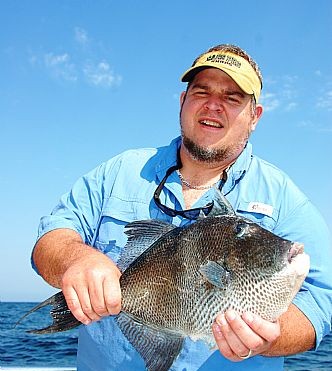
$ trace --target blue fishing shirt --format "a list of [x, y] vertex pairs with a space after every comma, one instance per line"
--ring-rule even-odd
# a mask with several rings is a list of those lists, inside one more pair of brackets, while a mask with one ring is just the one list
[[[156, 218], [180, 226], [190, 222], [180, 217], [173, 218], [165, 214], [158, 208], [153, 200], [153, 193], [168, 169], [177, 163], [177, 152], [181, 142], [181, 138], [176, 138], [167, 146], [159, 148], [129, 150], [109, 160], [78, 180], [70, 192], [64, 195], [51, 214], [42, 218], [39, 228], [38, 238], [50, 231], [59, 228], [68, 228], [77, 231], [85, 242], [107, 255], [116, 263], [126, 242], [124, 228], [127, 223], [137, 220]], [[246, 217], [283, 238], [304, 243], [306, 252], [310, 255], [311, 265], [309, 274], [293, 302], [310, 320], [316, 331], [316, 349], [323, 338], [331, 329], [332, 304], [331, 297], [332, 288], [331, 253], [329, 234], [325, 223], [316, 209], [307, 198], [282, 171], [252, 154], [252, 147], [249, 142], [241, 155], [229, 170], [227, 180], [223, 187], [223, 192], [237, 213]], [[144, 361], [123, 335], [111, 316], [86, 326], [80, 325], [77, 362], [78, 371], [144, 370]], [[270, 357], [256, 356], [238, 363], [229, 361], [202, 341], [193, 341], [187, 338], [179, 355], [173, 364], [171, 370], [181, 371], [208, 370], [240, 370], [253, 371], [264, 370], [275, 371], [283, 369], [284, 357]], [[180, 179], [174, 171], [168, 178], [160, 196], [161, 202], [172, 208], [178, 209], [185, 208]], [[207, 191], [196, 203], [194, 207], [204, 206], [210, 201], [211, 192]]]

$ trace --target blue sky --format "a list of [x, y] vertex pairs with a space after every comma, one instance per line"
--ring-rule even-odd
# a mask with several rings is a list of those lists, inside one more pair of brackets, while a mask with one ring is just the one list
[[332, 177], [331, 173], [332, 145], [332, 22], [332, 4], [330, 0], [239, 1], [207, 0], [203, 2], [194, 0], [142, 1], [81, 1], [2, 0], [0, 4], [0, 117], [1, 127], [0, 228], [2, 237], [0, 255], [0, 301], [39, 301], [54, 292], [30, 269], [29, 258], [35, 239], [40, 216], [50, 212], [62, 193], [66, 192], [77, 178], [112, 156], [128, 148], [160, 146], [166, 144], [179, 133], [178, 114], [180, 93], [184, 87], [179, 78], [199, 53], [218, 43], [238, 44], [252, 55], [262, 69], [264, 80], [262, 102], [266, 109], [252, 140], [255, 153], [285, 170], [319, 209], [332, 231]]

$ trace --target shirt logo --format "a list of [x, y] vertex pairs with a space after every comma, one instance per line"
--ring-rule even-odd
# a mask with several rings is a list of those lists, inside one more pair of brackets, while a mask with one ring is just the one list
[[247, 210], [249, 212], [253, 212], [262, 214], [272, 217], [274, 208], [270, 205], [259, 202], [250, 202]]

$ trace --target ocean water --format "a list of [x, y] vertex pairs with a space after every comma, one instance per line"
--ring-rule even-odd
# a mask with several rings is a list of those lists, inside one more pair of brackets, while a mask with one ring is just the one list
[[16, 322], [19, 318], [36, 305], [36, 303], [26, 303], [2, 302], [0, 305], [0, 366], [5, 367], [14, 366], [37, 367], [56, 366], [61, 367], [76, 366], [77, 333], [77, 329], [71, 330], [66, 332], [44, 335], [29, 334], [25, 332], [26, 330], [42, 328], [51, 323], [50, 315], [48, 315], [50, 307], [46, 307], [35, 313], [30, 316], [26, 317], [22, 323], [15, 327]]
[[[26, 303], [2, 302], [0, 305], [0, 371], [2, 367], [64, 367], [75, 370], [76, 365], [77, 329], [71, 330], [66, 332], [49, 335], [38, 335], [25, 333], [25, 330], [45, 327], [50, 323], [49, 308], [45, 308], [24, 319], [22, 323], [15, 327], [16, 321], [32, 308], [37, 303]], [[286, 358], [285, 365], [285, 371], [332, 371], [332, 333], [324, 339], [317, 352], [307, 352], [299, 355]]]

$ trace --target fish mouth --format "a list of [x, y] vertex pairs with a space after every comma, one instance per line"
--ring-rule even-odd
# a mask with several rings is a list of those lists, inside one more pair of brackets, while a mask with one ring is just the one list
[[287, 258], [289, 263], [293, 263], [292, 262], [299, 254], [303, 254], [304, 252], [304, 243], [294, 242], [291, 246], [289, 250], [288, 249]]
[[307, 275], [309, 271], [310, 267], [310, 257], [304, 251], [304, 244], [296, 242], [294, 242], [288, 251], [287, 257], [289, 262], [288, 269], [295, 273], [296, 277], [299, 278], [304, 279]]

